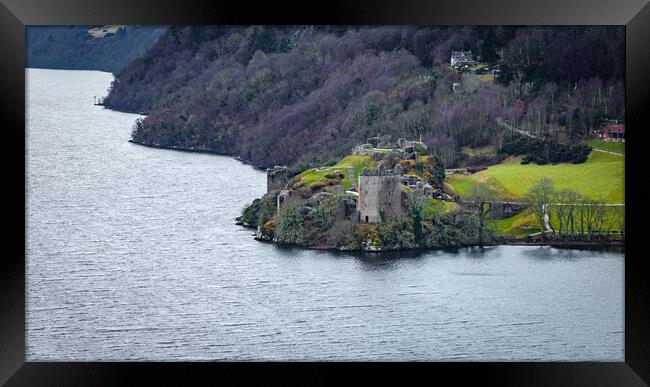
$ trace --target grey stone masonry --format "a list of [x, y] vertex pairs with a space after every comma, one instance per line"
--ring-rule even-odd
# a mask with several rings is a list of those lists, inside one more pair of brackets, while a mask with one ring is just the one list
[[277, 207], [276, 211], [279, 213], [280, 210], [283, 205], [290, 197], [290, 192], [286, 190], [282, 190], [277, 197], [276, 202], [277, 200], [276, 207]]
[[401, 200], [401, 192], [400, 188], [401, 180], [401, 175], [392, 170], [387, 169], [383, 163], [379, 163], [377, 170], [365, 169], [359, 177], [359, 195], [357, 217], [357, 221], [363, 223], [379, 223], [383, 221], [391, 221], [396, 220], [402, 215]]
[[372, 147], [376, 148], [380, 142], [382, 140], [378, 137], [367, 138], [367, 144], [368, 142], [371, 146]]
[[273, 168], [267, 168], [267, 193], [270, 192], [284, 189], [288, 181], [287, 168], [286, 166], [276, 166]]

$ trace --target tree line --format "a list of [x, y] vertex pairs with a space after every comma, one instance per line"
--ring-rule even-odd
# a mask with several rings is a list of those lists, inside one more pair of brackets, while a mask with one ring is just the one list
[[577, 192], [569, 189], [556, 190], [553, 181], [547, 177], [543, 177], [527, 191], [525, 199], [529, 204], [542, 233], [548, 231], [546, 224], [554, 224], [553, 234], [557, 237], [564, 239], [596, 239], [605, 237], [613, 232], [624, 236], [625, 228], [625, 206], [618, 206], [608, 205], [600, 201], [585, 197]]

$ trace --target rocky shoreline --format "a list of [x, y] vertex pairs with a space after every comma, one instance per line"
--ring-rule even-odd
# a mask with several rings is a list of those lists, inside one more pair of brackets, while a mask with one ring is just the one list
[[129, 139], [128, 142], [147, 147], [159, 149], [164, 149], [195, 153], [201, 153], [232, 157], [244, 164], [249, 165], [259, 170], [265, 171], [267, 166], [257, 165], [245, 159], [240, 156], [234, 156], [231, 154], [226, 153], [207, 148], [188, 147], [170, 146], [165, 146], [158, 144], [154, 144], [142, 142], [131, 139]]
[[524, 239], [517, 239], [499, 238], [485, 243], [481, 246], [477, 244], [458, 246], [445, 246], [438, 248], [417, 248], [397, 250], [393, 249], [387, 250], [383, 250], [380, 248], [370, 250], [360, 249], [350, 249], [340, 248], [324, 245], [294, 245], [282, 243], [277, 240], [266, 237], [258, 227], [242, 222], [241, 217], [237, 217], [235, 223], [236, 225], [255, 230], [254, 239], [261, 242], [301, 248], [311, 250], [342, 252], [375, 253], [410, 251], [430, 251], [454, 248], [477, 247], [514, 246], [546, 246], [560, 248], [588, 248], [599, 249], [615, 247], [625, 248], [625, 244], [624, 240], [610, 240], [606, 241], [598, 240], [585, 240], [581, 241], [575, 240], [557, 240], [535, 241], [528, 241]]

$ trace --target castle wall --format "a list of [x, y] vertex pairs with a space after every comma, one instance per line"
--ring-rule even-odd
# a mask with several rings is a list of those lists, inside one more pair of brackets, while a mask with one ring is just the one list
[[[509, 218], [518, 214], [528, 208], [528, 204], [521, 202], [490, 201], [488, 203], [490, 211], [489, 212], [489, 216], [494, 219], [504, 219]], [[477, 211], [478, 206], [475, 202], [468, 201], [462, 202], [459, 204], [466, 209], [472, 211]]]
[[270, 192], [284, 189], [288, 181], [288, 172], [286, 166], [276, 166], [273, 168], [267, 168], [267, 193]]
[[390, 221], [397, 220], [401, 215], [401, 193], [400, 189], [401, 177], [398, 175], [365, 175], [361, 174], [359, 180], [358, 222], [381, 223], [381, 218], [380, 211], [384, 212], [385, 221]]

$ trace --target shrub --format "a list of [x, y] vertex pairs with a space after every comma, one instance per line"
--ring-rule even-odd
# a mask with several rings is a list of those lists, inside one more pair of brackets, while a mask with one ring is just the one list
[[386, 250], [409, 249], [418, 247], [415, 241], [415, 237], [412, 231], [413, 227], [409, 223], [405, 217], [399, 221], [383, 223], [378, 227], [378, 236], [381, 242], [382, 249]]
[[580, 163], [585, 162], [590, 152], [590, 148], [584, 144], [565, 144], [550, 140], [530, 139], [520, 137], [506, 144], [502, 147], [502, 151], [507, 154], [514, 155], [523, 155], [522, 164], [526, 164], [533, 162], [542, 165], [550, 163], [559, 163], [563, 162]]
[[381, 242], [378, 236], [377, 226], [370, 224], [358, 224], [354, 231], [354, 238], [356, 243], [361, 249], [366, 250], [370, 250], [374, 247], [381, 247]]
[[411, 165], [410, 160], [401, 160], [400, 163], [401, 167], [402, 165], [403, 173], [405, 173], [405, 174], [409, 172], [411, 168]]
[[353, 222], [349, 221], [342, 221], [340, 222], [335, 222], [329, 230], [327, 231], [326, 236], [328, 245], [333, 246], [338, 248], [345, 247], [352, 248], [355, 241], [354, 236], [355, 226]]
[[274, 238], [274, 234], [275, 224], [273, 220], [269, 220], [269, 221], [260, 226], [260, 230], [262, 237], [266, 239], [271, 240]]
[[306, 170], [310, 169], [312, 167], [308, 164], [303, 162], [301, 162], [288, 169], [287, 173], [289, 178], [290, 177], [294, 177], [298, 175]]
[[334, 179], [339, 177], [339, 174], [337, 173], [330, 173], [325, 175], [325, 178], [330, 179]]
[[331, 184], [328, 184], [328, 182], [324, 182], [321, 181], [311, 184], [311, 192], [314, 193]]
[[276, 227], [275, 234], [278, 241], [283, 243], [292, 244], [302, 244], [304, 240], [303, 235], [303, 222], [300, 213], [300, 205], [296, 202], [292, 200], [287, 200], [283, 205], [278, 213], [276, 221]]
[[276, 208], [277, 193], [268, 194], [268, 193], [261, 197], [263, 198], [256, 199], [248, 206], [243, 210], [241, 222], [254, 226], [259, 226], [264, 224], [271, 219], [272, 219], [275, 214]]
[[331, 196], [325, 198], [318, 203], [314, 208], [314, 219], [316, 226], [321, 229], [325, 229], [329, 228], [334, 220], [334, 216], [337, 210], [339, 204], [335, 196]]
[[438, 156], [434, 155], [430, 155], [429, 157], [423, 158], [424, 165], [423, 165], [427, 173], [423, 174], [427, 177], [427, 181], [433, 186], [439, 188], [441, 187], [444, 181], [445, 177], [445, 171], [444, 166], [441, 160]]
[[432, 222], [424, 222], [423, 227], [423, 239], [425, 247], [460, 247], [478, 244], [479, 240], [479, 234], [480, 222], [477, 215], [473, 213], [461, 211], [455, 211], [443, 215]]
[[416, 162], [415, 164], [415, 168], [418, 174], [421, 175], [424, 173], [424, 164], [420, 157]]

